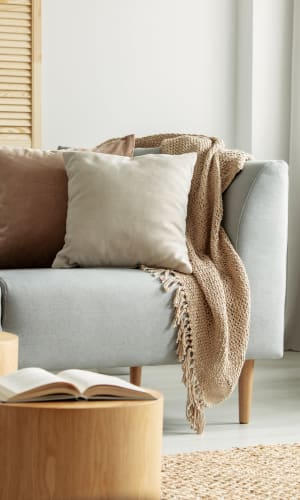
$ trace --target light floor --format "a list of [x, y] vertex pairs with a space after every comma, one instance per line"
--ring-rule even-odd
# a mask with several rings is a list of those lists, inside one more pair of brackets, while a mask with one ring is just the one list
[[294, 442], [300, 442], [300, 353], [286, 352], [284, 360], [268, 361], [256, 361], [255, 368], [254, 390], [251, 423], [247, 425], [239, 425], [238, 420], [238, 404], [236, 391], [228, 400], [216, 407], [206, 411], [206, 427], [203, 435], [197, 435], [191, 430], [185, 418], [185, 389], [181, 381], [181, 367], [177, 365], [157, 367], [144, 367], [143, 372], [143, 386], [160, 390], [165, 396], [164, 421], [163, 454], [169, 454], [201, 450], [208, 450], [250, 446], [260, 444], [274, 444]]

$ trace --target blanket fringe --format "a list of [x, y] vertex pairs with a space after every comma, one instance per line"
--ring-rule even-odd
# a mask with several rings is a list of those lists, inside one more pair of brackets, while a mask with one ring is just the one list
[[174, 271], [170, 270], [150, 268], [151, 267], [141, 266], [142, 270], [149, 273], [153, 276], [161, 281], [163, 290], [167, 292], [176, 287], [176, 289], [173, 301], [174, 311], [173, 326], [178, 328], [177, 340], [176, 341], [177, 347], [176, 351], [178, 358], [181, 363], [183, 373], [182, 380], [187, 389], [187, 393], [186, 416], [192, 428], [198, 433], [202, 433], [204, 428], [204, 411], [205, 404], [201, 398], [201, 393], [195, 373], [194, 364], [191, 331], [188, 308], [188, 304], [183, 286], [178, 275]]

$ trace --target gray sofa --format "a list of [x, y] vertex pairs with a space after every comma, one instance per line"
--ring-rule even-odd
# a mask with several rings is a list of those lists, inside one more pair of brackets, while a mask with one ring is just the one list
[[[172, 314], [172, 293], [163, 292], [157, 280], [147, 273], [136, 269], [69, 269], [65, 270], [41, 269], [4, 270], [0, 271], [1, 305], [1, 325], [3, 330], [18, 333], [20, 342], [20, 367], [39, 366], [54, 370], [73, 367], [82, 368], [157, 365], [177, 362], [175, 347], [176, 332], [171, 324]], [[249, 161], [224, 195], [224, 226], [232, 242], [242, 259], [248, 272], [251, 289], [251, 327], [247, 359], [281, 358], [283, 354], [283, 344], [286, 267], [287, 227], [288, 171], [286, 163], [279, 161]]]

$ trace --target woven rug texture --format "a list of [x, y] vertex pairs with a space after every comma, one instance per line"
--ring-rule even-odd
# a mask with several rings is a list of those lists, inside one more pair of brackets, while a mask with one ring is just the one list
[[162, 500], [210, 500], [214, 499], [235, 500], [259, 499], [286, 500], [300, 500], [300, 444], [288, 444], [284, 445], [258, 446], [243, 448], [238, 448], [220, 451], [210, 451], [187, 453], [164, 456], [162, 471]]

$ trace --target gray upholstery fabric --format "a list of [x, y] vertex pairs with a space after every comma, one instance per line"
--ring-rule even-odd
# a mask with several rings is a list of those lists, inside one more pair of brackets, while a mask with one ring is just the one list
[[75, 367], [128, 366], [132, 365], [169, 363], [176, 361], [175, 346], [176, 333], [171, 324], [172, 306], [172, 295], [162, 291], [157, 281], [147, 273], [137, 269], [78, 269], [60, 270], [52, 269], [18, 270], [1, 271], [2, 306], [2, 326], [4, 330], [17, 333], [20, 340], [20, 367], [38, 365], [51, 369]]
[[134, 151], [134, 156], [139, 156], [147, 154], [159, 154], [160, 152], [160, 148], [158, 147], [155, 147], [151, 148], [135, 148]]
[[[97, 367], [160, 364], [176, 362], [175, 346], [176, 332], [171, 325], [172, 309], [172, 293], [163, 293], [157, 280], [148, 274], [134, 269], [36, 269], [32, 270], [0, 270], [2, 306], [2, 329], [18, 333], [20, 340], [20, 366], [39, 365], [51, 369], [74, 367], [97, 368]], [[283, 324], [285, 292], [287, 232], [287, 165], [283, 162], [247, 162], [244, 170], [240, 173], [224, 195], [224, 227], [245, 264], [249, 276], [252, 302], [250, 339], [247, 357], [256, 359], [281, 357], [283, 352]]]
[[232, 242], [243, 261], [249, 278], [251, 291], [251, 318], [250, 337], [248, 349], [248, 357], [261, 358], [281, 357], [283, 353], [284, 315], [286, 283], [286, 266], [288, 215], [288, 165], [282, 161], [274, 161], [258, 162], [252, 161], [247, 163], [242, 172], [238, 175], [225, 194], [224, 199], [224, 226]]

